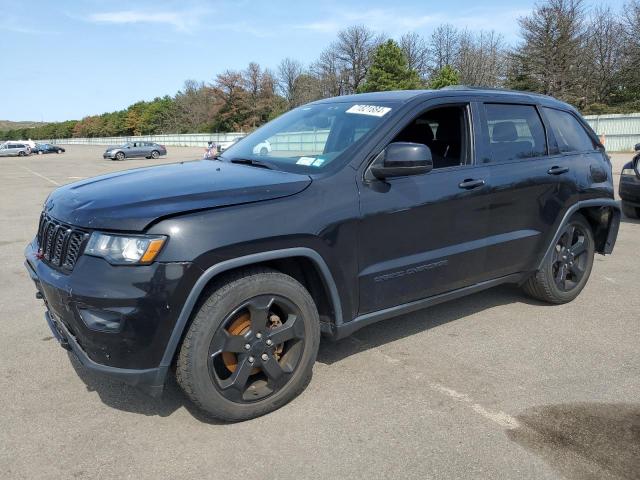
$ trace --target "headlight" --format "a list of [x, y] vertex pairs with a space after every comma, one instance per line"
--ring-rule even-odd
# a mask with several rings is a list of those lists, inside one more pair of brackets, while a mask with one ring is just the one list
[[104, 258], [110, 263], [117, 265], [140, 264], [149, 264], [155, 259], [165, 242], [167, 237], [163, 236], [151, 236], [147, 235], [131, 236], [115, 235], [98, 232], [93, 232], [89, 240], [85, 249], [85, 254]]
[[635, 175], [635, 171], [631, 168], [626, 168], [622, 170], [622, 175], [636, 176]]

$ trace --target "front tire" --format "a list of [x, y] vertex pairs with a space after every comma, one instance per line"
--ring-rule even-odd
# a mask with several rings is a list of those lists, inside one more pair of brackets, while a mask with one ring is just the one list
[[125, 158], [125, 154], [123, 152], [119, 152], [115, 154], [115, 159], [119, 161], [123, 161]]
[[214, 286], [201, 305], [183, 341], [178, 358], [176, 372], [177, 381], [195, 404], [211, 416], [230, 422], [250, 419], [266, 414], [283, 406], [302, 392], [310, 381], [318, 349], [320, 334], [318, 313], [313, 300], [306, 289], [292, 277], [270, 269], [251, 269], [239, 273]]
[[635, 207], [623, 201], [621, 204], [622, 211], [627, 218], [636, 219], [640, 218], [640, 208]]
[[585, 286], [590, 274], [593, 265], [595, 249], [594, 237], [590, 225], [582, 215], [576, 213], [562, 229], [561, 234], [553, 248], [545, 258], [542, 267], [524, 283], [523, 289], [531, 297], [553, 304], [561, 304], [569, 302], [576, 298]]

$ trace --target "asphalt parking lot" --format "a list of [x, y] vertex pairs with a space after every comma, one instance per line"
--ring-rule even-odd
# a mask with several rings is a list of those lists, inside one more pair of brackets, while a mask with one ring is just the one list
[[[368, 327], [339, 343], [323, 342], [310, 387], [293, 402], [268, 416], [238, 424], [219, 424], [203, 418], [172, 381], [162, 399], [153, 399], [134, 389], [88, 373], [54, 342], [43, 318], [44, 308], [22, 264], [22, 248], [34, 236], [43, 201], [54, 187], [90, 176], [155, 163], [142, 159], [114, 162], [102, 159], [102, 147], [68, 146], [65, 154], [0, 159], [0, 308], [2, 327], [0, 338], [0, 478], [250, 478], [279, 479], [333, 478], [640, 479], [640, 222], [624, 219], [613, 256], [597, 256], [589, 284], [574, 303], [549, 307], [524, 297], [515, 287], [501, 287]], [[157, 163], [199, 158], [205, 149], [168, 147], [170, 155]], [[614, 155], [616, 183], [623, 163], [631, 155]]]

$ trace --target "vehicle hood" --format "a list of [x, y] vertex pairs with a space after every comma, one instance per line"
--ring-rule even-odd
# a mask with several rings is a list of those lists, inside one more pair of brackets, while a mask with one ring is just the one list
[[163, 217], [195, 211], [279, 198], [292, 195], [302, 191], [312, 182], [310, 176], [218, 161], [203, 160], [199, 161], [163, 165], [124, 171], [92, 178], [66, 185], [54, 190], [45, 203], [45, 212], [60, 221], [83, 228], [130, 231], [142, 231], [151, 223]]

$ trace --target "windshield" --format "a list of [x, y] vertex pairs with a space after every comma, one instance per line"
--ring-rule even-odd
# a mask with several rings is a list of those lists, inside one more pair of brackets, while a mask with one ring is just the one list
[[334, 102], [300, 107], [285, 114], [232, 145], [219, 158], [224, 161], [252, 161], [287, 171], [310, 173], [325, 169], [343, 152], [360, 141], [379, 124], [398, 104], [390, 102], [359, 103], [353, 102]]

